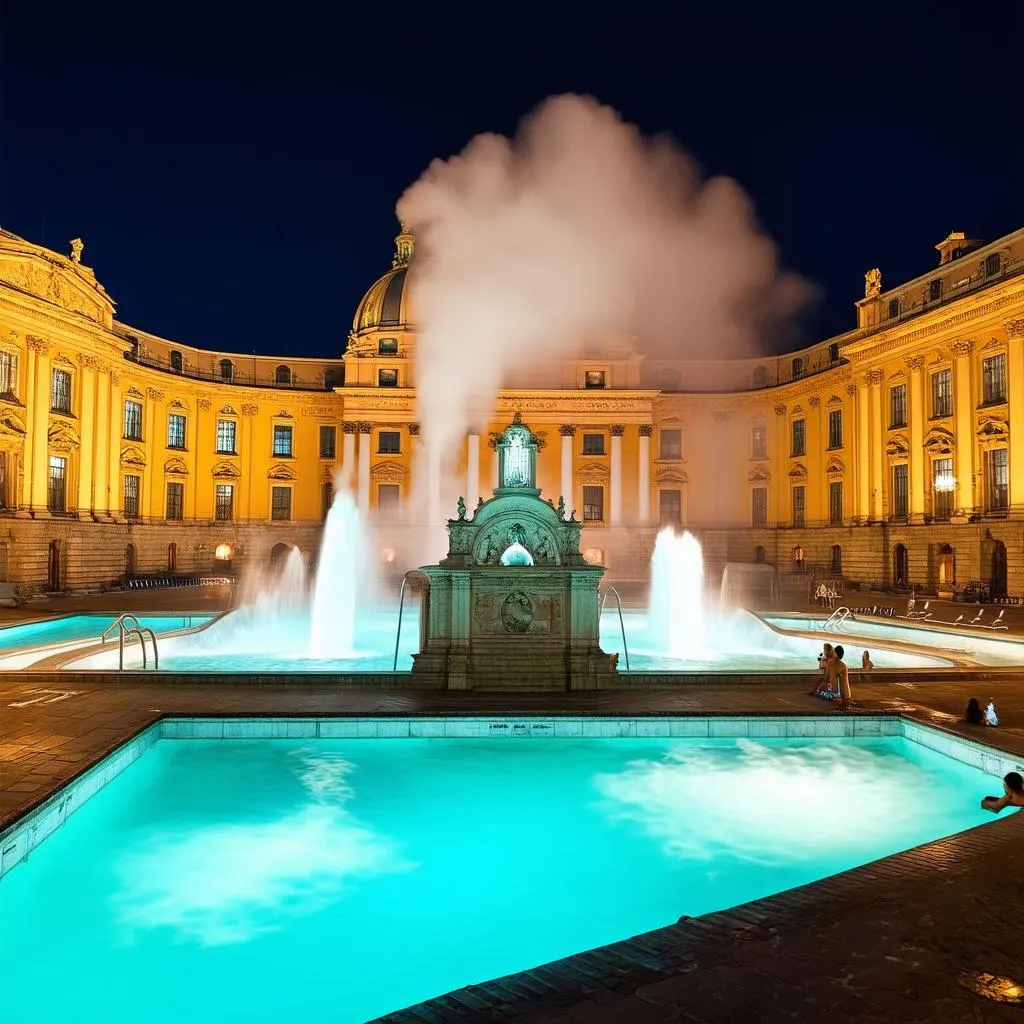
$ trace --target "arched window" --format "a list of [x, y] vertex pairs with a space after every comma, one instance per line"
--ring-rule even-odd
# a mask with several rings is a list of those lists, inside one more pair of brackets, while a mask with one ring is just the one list
[[173, 542], [168, 545], [167, 564], [167, 570], [170, 574], [176, 572], [177, 566], [177, 544]]
[[798, 357], [792, 360], [792, 368], [791, 373], [793, 378], [796, 378], [802, 375], [804, 371], [804, 362], [802, 358]]
[[173, 349], [170, 354], [170, 367], [173, 372], [177, 373], [181, 373], [183, 369], [183, 361], [182, 352]]
[[289, 386], [292, 382], [292, 370], [287, 366], [281, 365], [276, 368], [275, 375], [275, 383], [280, 386]]
[[767, 369], [763, 366], [758, 366], [754, 371], [752, 380], [754, 388], [763, 388], [767, 386], [768, 382], [768, 376]]
[[763, 563], [766, 559], [766, 550], [761, 544], [755, 547], [754, 557], [754, 561], [758, 563]]
[[222, 380], [229, 381], [233, 380], [233, 362], [229, 359], [221, 359], [218, 365], [219, 375]]
[[834, 574], [841, 574], [842, 570], [842, 553], [841, 546], [837, 544], [832, 546], [831, 551], [831, 569]]

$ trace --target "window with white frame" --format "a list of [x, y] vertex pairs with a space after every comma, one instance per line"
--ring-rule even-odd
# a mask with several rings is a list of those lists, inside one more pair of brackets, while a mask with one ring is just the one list
[[843, 421], [841, 409], [834, 409], [829, 411], [828, 418], [828, 445], [829, 449], [838, 449], [843, 447]]
[[168, 417], [167, 440], [167, 447], [174, 449], [184, 449], [186, 445], [186, 418], [184, 415], [171, 413]]
[[600, 522], [604, 520], [604, 487], [599, 485], [583, 486], [583, 522]]
[[985, 452], [987, 510], [993, 512], [1006, 512], [1009, 506], [1008, 493], [1008, 452], [1006, 448], [995, 448]]
[[51, 372], [51, 411], [70, 413], [71, 409], [71, 372], [55, 368]]
[[952, 416], [952, 372], [950, 368], [946, 368], [931, 374], [932, 394], [932, 415], [935, 419]]
[[233, 485], [225, 484], [217, 484], [215, 490], [215, 519], [218, 521], [231, 521], [233, 518], [233, 493], [234, 489]]
[[289, 425], [274, 425], [273, 430], [273, 457], [291, 457], [293, 453], [292, 439], [293, 437], [293, 428]]
[[679, 429], [663, 429], [659, 431], [660, 439], [660, 451], [659, 458], [666, 460], [678, 460], [682, 458], [682, 431]]
[[123, 502], [124, 515], [129, 518], [138, 518], [140, 514], [140, 486], [141, 478], [137, 475], [127, 473], [124, 477]]
[[18, 384], [17, 371], [18, 362], [17, 355], [6, 352], [0, 352], [0, 395], [13, 395], [17, 393]]
[[767, 426], [763, 424], [755, 424], [752, 429], [752, 457], [756, 459], [768, 458]]
[[172, 481], [167, 483], [165, 518], [168, 520], [183, 520], [183, 483]]
[[801, 528], [805, 526], [805, 485], [795, 485], [792, 489], [792, 525], [797, 528]]
[[907, 387], [904, 382], [890, 387], [890, 417], [889, 424], [890, 428], [906, 427], [907, 421]]
[[236, 454], [236, 435], [237, 425], [235, 420], [217, 420], [216, 439], [216, 450], [218, 454]]
[[131, 440], [142, 440], [142, 416], [143, 408], [141, 403], [131, 400], [126, 400], [124, 404], [124, 415], [123, 438]]
[[1006, 401], [1007, 388], [1006, 375], [1006, 358], [1005, 353], [1000, 353], [982, 360], [983, 404], [998, 404]]

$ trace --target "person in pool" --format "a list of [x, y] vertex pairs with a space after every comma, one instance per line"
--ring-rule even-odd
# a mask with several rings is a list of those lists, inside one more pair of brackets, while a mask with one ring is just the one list
[[1004, 790], [1004, 797], [986, 796], [981, 802], [981, 807], [999, 814], [1005, 807], [1024, 807], [1024, 779], [1018, 772], [1010, 772], [1005, 775], [1003, 780]]
[[845, 651], [841, 645], [836, 645], [834, 652], [834, 660], [831, 667], [833, 681], [832, 690], [836, 695], [835, 700], [837, 708], [844, 710], [849, 706], [852, 694], [850, 689], [848, 669], [843, 659]]
[[818, 661], [818, 667], [823, 675], [817, 687], [810, 693], [815, 696], [823, 696], [832, 689], [832, 667], [835, 658], [833, 646], [829, 643], [825, 643]]

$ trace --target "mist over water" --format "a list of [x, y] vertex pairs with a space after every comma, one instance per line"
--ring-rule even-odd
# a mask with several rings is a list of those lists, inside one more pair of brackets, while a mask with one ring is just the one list
[[788, 323], [811, 294], [802, 280], [779, 269], [774, 244], [758, 229], [750, 201], [736, 182], [723, 178], [703, 179], [696, 162], [666, 137], [647, 138], [612, 109], [584, 96], [564, 95], [547, 100], [523, 121], [513, 139], [489, 133], [475, 137], [458, 156], [434, 162], [398, 202], [398, 218], [417, 235], [417, 256], [409, 272], [418, 325], [417, 398], [425, 443], [436, 452], [456, 451], [464, 433], [490, 411], [496, 391], [521, 368], [556, 367], [559, 359], [578, 356], [584, 343], [630, 349], [634, 335], [646, 356], [683, 359], [751, 355]]

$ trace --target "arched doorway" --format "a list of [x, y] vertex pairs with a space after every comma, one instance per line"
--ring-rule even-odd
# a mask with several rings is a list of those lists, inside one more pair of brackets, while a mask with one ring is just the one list
[[943, 590], [952, 589], [955, 582], [955, 555], [952, 546], [946, 543], [938, 548], [937, 557], [938, 587]]
[[990, 597], [995, 598], [1003, 598], [1007, 596], [1007, 550], [1004, 542], [996, 540], [992, 545], [990, 569]]
[[274, 545], [270, 552], [269, 561], [269, 566], [271, 570], [277, 571], [281, 569], [288, 557], [292, 549], [292, 545], [283, 542]]
[[126, 546], [124, 556], [124, 574], [126, 578], [130, 579], [135, 576], [136, 568], [136, 550], [135, 545], [130, 543]]
[[167, 570], [170, 574], [176, 572], [177, 566], [177, 544], [172, 542], [168, 545], [167, 566]]
[[893, 561], [893, 585], [895, 589], [907, 589], [909, 585], [909, 565], [908, 552], [905, 545], [901, 543], [897, 543], [894, 548]]
[[754, 557], [754, 561], [758, 563], [763, 563], [766, 559], [766, 550], [761, 544], [755, 547]]
[[48, 591], [55, 592], [61, 590], [62, 581], [61, 576], [61, 542], [58, 540], [52, 540], [49, 545], [48, 556], [48, 572], [47, 587]]

